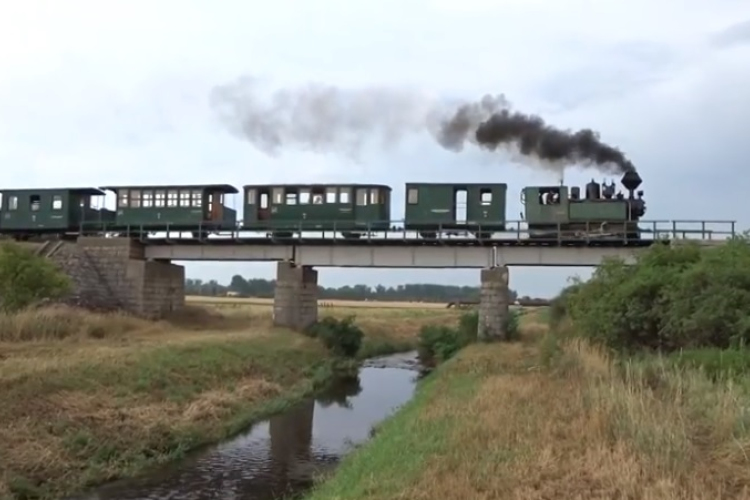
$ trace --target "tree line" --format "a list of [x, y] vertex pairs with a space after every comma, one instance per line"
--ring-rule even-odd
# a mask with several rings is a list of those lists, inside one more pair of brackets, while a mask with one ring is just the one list
[[[479, 301], [480, 287], [431, 284], [407, 284], [390, 287], [379, 285], [373, 287], [362, 284], [352, 286], [332, 287], [318, 286], [318, 297], [322, 299], [353, 300], [406, 301], [440, 302], [463, 301]], [[198, 279], [187, 279], [185, 291], [186, 295], [225, 296], [230, 293], [246, 297], [270, 298], [274, 297], [275, 281], [255, 278], [246, 279], [239, 275], [234, 275], [228, 285], [223, 285], [215, 280], [205, 281]], [[514, 290], [510, 290], [511, 300], [516, 301], [517, 294]]]

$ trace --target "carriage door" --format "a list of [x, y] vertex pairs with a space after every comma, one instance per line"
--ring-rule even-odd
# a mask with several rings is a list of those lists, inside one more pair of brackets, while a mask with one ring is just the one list
[[458, 224], [466, 224], [467, 220], [467, 189], [460, 188], [456, 189], [454, 197], [454, 206], [455, 222]]
[[495, 205], [493, 197], [493, 191], [491, 187], [472, 186], [468, 202], [467, 215], [468, 221], [472, 224], [486, 224], [491, 221], [498, 221], [498, 216], [493, 209]]
[[270, 189], [266, 187], [262, 187], [257, 189], [258, 195], [258, 201], [257, 220], [265, 220], [269, 219], [270, 215]]
[[215, 222], [221, 222], [223, 218], [223, 193], [214, 191], [208, 193], [208, 205], [207, 210], [208, 216], [210, 221]]

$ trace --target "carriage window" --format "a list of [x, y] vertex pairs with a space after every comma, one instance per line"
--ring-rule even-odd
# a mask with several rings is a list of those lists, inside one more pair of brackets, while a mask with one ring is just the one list
[[350, 188], [342, 188], [340, 189], [339, 198], [339, 202], [343, 204], [349, 204], [351, 203], [350, 198]]
[[139, 190], [131, 190], [130, 195], [131, 203], [131, 207], [134, 208], [139, 208], [141, 205], [141, 191]]
[[492, 194], [491, 190], [487, 189], [484, 189], [480, 191], [481, 206], [490, 206], [492, 203]]
[[40, 196], [38, 195], [31, 195], [29, 199], [30, 199], [30, 210], [33, 211], [38, 211], [40, 207]]
[[153, 192], [149, 190], [144, 190], [142, 194], [142, 207], [147, 208], [149, 208], [153, 206]]
[[374, 188], [370, 190], [370, 199], [369, 204], [372, 205], [378, 204], [378, 189]]
[[8, 200], [8, 210], [17, 210], [18, 206], [18, 197], [16, 196], [10, 196]]
[[171, 190], [167, 192], [167, 206], [170, 207], [174, 207], [178, 206], [179, 192], [176, 190]]
[[249, 205], [254, 205], [256, 202], [256, 190], [254, 189], [248, 189], [246, 193], [246, 203]]
[[285, 198], [285, 204], [290, 205], [296, 205], [297, 203], [297, 193], [295, 192], [287, 192]]
[[180, 191], [180, 207], [189, 207], [191, 198], [190, 197], [190, 192], [188, 191]]
[[62, 195], [54, 195], [52, 201], [52, 209], [55, 210], [61, 210], [63, 205]]
[[165, 202], [166, 192], [164, 191], [156, 191], [155, 194], [154, 202], [154, 206], [159, 207], [163, 207], [165, 206]]
[[282, 204], [283, 202], [283, 188], [273, 188], [272, 203], [278, 205]]
[[202, 205], [202, 191], [200, 190], [193, 190], [192, 193], [192, 206], [195, 207], [201, 207]]
[[356, 192], [356, 204], [359, 206], [366, 206], [367, 204], [367, 190], [365, 189], [357, 189]]
[[418, 202], [418, 189], [414, 188], [410, 188], [408, 192], [408, 204], [417, 204]]
[[324, 194], [322, 193], [313, 193], [312, 198], [312, 203], [316, 205], [323, 204], [324, 202]]
[[379, 203], [383, 205], [385, 205], [387, 202], [387, 193], [386, 189], [381, 189], [379, 190], [380, 198], [379, 196], [380, 201]]
[[84, 208], [90, 208], [91, 204], [91, 196], [85, 195], [79, 199], [79, 207]]
[[310, 202], [310, 190], [308, 189], [301, 189], [299, 195], [299, 203], [302, 204], [309, 204]]
[[337, 188], [333, 187], [335, 188], [327, 188], [326, 191], [326, 203], [332, 204], [336, 203], [337, 193]]
[[118, 192], [118, 207], [127, 207], [129, 203], [128, 204], [129, 198], [129, 193], [127, 190], [123, 190]]

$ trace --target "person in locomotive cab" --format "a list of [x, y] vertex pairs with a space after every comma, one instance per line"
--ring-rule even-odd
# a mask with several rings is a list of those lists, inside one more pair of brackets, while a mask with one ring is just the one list
[[323, 204], [323, 195], [321, 194], [314, 194], [313, 197], [313, 204], [317, 205], [322, 204]]
[[551, 195], [551, 204], [558, 204], [559, 202], [559, 197], [560, 197], [559, 193], [556, 192]]

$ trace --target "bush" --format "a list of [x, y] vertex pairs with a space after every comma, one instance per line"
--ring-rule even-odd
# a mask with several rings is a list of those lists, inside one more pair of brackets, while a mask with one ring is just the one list
[[70, 290], [71, 284], [70, 279], [52, 263], [46, 259], [14, 243], [1, 243], [0, 248], [0, 309], [6, 312], [14, 312], [38, 303], [46, 299], [56, 299], [64, 296]]
[[[418, 345], [418, 354], [423, 363], [430, 365], [446, 361], [452, 357], [460, 350], [469, 344], [477, 341], [478, 336], [479, 316], [477, 311], [463, 313], [459, 319], [457, 327], [452, 327], [444, 325], [426, 325], [420, 330]], [[518, 338], [520, 313], [516, 310], [509, 310], [506, 326], [509, 340]]]
[[682, 368], [699, 368], [712, 380], [717, 381], [735, 378], [745, 378], [750, 372], [750, 349], [728, 349], [724, 350], [713, 348], [705, 348], [675, 352], [670, 355], [669, 360], [675, 365]]
[[446, 361], [452, 357], [463, 347], [470, 343], [470, 339], [461, 334], [460, 329], [443, 325], [424, 325], [420, 331], [418, 345], [418, 354], [419, 358], [423, 364], [430, 365]]
[[747, 344], [750, 339], [750, 246], [746, 235], [719, 247], [707, 249], [692, 245], [669, 246], [656, 244], [638, 256], [634, 266], [626, 266], [622, 261], [614, 260], [603, 263], [589, 281], [567, 288], [553, 304], [553, 314], [567, 316], [573, 323], [578, 333], [592, 340], [619, 351], [631, 351], [643, 348], [664, 351], [706, 347], [725, 348]]
[[510, 309], [508, 315], [506, 318], [506, 330], [507, 340], [518, 340], [520, 337], [520, 324], [521, 312], [517, 309]]
[[360, 349], [364, 335], [362, 331], [354, 322], [354, 316], [350, 316], [340, 320], [332, 317], [326, 317], [309, 327], [306, 332], [309, 335], [322, 341], [326, 348], [336, 355], [344, 357], [355, 357]]

